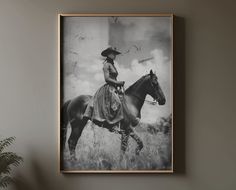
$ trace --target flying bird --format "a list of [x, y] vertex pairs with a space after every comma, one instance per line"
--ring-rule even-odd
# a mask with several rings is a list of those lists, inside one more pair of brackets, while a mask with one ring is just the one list
[[141, 51], [141, 47], [139, 47], [136, 45], [131, 46], [133, 47], [137, 50], [135, 51]]
[[130, 52], [133, 47], [135, 50], [135, 52], [141, 51], [141, 46], [139, 47], [136, 45], [132, 45], [127, 51], [122, 54], [126, 54]]
[[155, 59], [152, 57], [144, 59], [138, 61], [138, 63], [143, 63], [150, 60]]
[[75, 39], [81, 40], [85, 40], [87, 38], [84, 36], [80, 36], [78, 33], [75, 37]]
[[72, 51], [68, 51], [72, 54], [78, 55], [78, 53], [74, 51], [70, 50]]
[[84, 40], [86, 38], [84, 36], [80, 36], [79, 39], [80, 40]]

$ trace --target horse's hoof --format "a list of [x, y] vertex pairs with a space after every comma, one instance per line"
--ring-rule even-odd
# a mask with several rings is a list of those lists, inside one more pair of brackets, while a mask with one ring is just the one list
[[143, 144], [139, 144], [135, 151], [135, 154], [138, 156], [143, 148]]
[[122, 162], [125, 158], [126, 160], [126, 156], [125, 151], [121, 151], [119, 161]]
[[136, 156], [139, 156], [141, 150], [137, 148], [136, 148], [135, 152]]
[[135, 156], [131, 156], [133, 157], [129, 160], [133, 163], [135, 162]]
[[75, 157], [71, 157], [70, 160], [72, 162], [76, 162], [77, 160], [77, 158]]
[[77, 159], [75, 155], [75, 153], [72, 153], [70, 156], [70, 161], [75, 162], [73, 161], [77, 161]]

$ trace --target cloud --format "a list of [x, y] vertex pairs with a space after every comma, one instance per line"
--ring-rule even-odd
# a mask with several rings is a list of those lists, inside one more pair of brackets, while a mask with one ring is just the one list
[[93, 83], [89, 82], [90, 81], [82, 80], [78, 79], [75, 75], [72, 74], [67, 76], [66, 77], [64, 81], [64, 101], [71, 99], [79, 95], [84, 94], [90, 94], [94, 91], [94, 87]]
[[[135, 57], [139, 59], [144, 59], [150, 57], [150, 52], [154, 49], [158, 49], [162, 50], [165, 56], [169, 59], [171, 58], [171, 21], [169, 17], [119, 17], [119, 22], [115, 24], [111, 22], [110, 25], [110, 36], [109, 43], [113, 46], [118, 48], [121, 52], [125, 52], [125, 54], [119, 57], [120, 63], [126, 66], [129, 66], [131, 62]], [[137, 47], [140, 49], [137, 50], [131, 47]]]
[[153, 36], [162, 38], [162, 35], [170, 35], [170, 18], [166, 17], [120, 17], [119, 20], [123, 27], [125, 27], [125, 32], [126, 40], [131, 41], [135, 41], [146, 40], [150, 41], [151, 40]]
[[123, 65], [117, 64], [117, 69], [119, 72], [119, 78], [126, 81], [126, 85], [130, 85], [136, 81], [134, 80], [137, 80], [144, 75], [149, 73], [151, 69], [155, 72], [157, 72], [157, 75], [159, 79], [163, 82], [167, 82], [169, 81], [170, 73], [170, 69], [169, 71], [170, 66], [170, 62], [169, 64], [167, 57], [165, 57], [163, 51], [159, 49], [155, 49], [150, 52], [150, 54], [155, 58], [152, 60], [150, 60], [140, 64], [137, 59], [133, 59], [133, 60], [128, 68], [124, 67]]
[[100, 81], [104, 81], [104, 76], [101, 72], [100, 70], [100, 72], [95, 74], [94, 77], [94, 78], [97, 82]]

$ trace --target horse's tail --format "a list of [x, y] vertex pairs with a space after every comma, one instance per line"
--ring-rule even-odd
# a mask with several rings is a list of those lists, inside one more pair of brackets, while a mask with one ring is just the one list
[[61, 151], [63, 151], [65, 146], [67, 133], [67, 126], [69, 121], [68, 112], [68, 105], [70, 104], [71, 100], [69, 100], [65, 102], [62, 106], [60, 111], [61, 111], [60, 127], [60, 131], [61, 147]]

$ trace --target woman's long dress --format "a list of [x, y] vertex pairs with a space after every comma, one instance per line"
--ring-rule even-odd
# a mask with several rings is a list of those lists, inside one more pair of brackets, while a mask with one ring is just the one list
[[[116, 124], [122, 120], [124, 118], [123, 115], [122, 103], [117, 92], [117, 87], [113, 84], [106, 83], [101, 87], [99, 88], [88, 105], [84, 114], [84, 116], [97, 123], [101, 123], [101, 124], [105, 122], [108, 124], [112, 125]], [[118, 73], [116, 69], [112, 60], [106, 60], [106, 62], [104, 62], [103, 71], [109, 73], [109, 77], [114, 80], [117, 80]]]

